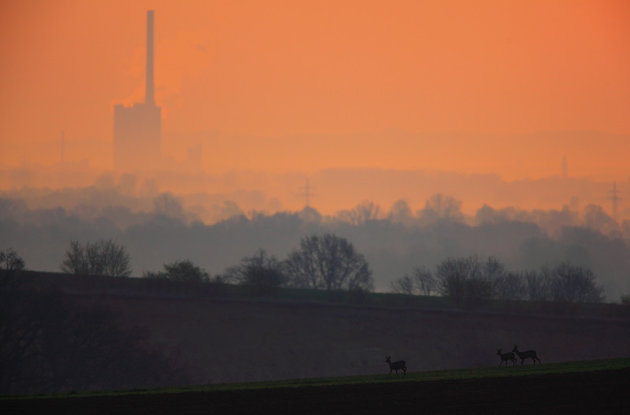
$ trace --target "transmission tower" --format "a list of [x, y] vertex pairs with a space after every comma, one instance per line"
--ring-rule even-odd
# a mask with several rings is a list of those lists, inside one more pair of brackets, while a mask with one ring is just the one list
[[619, 197], [619, 193], [616, 187], [616, 182], [613, 182], [613, 187], [611, 191], [610, 190], [610, 195], [608, 199], [611, 200], [612, 204], [612, 212], [613, 218], [616, 222], [617, 220], [618, 204], [623, 199]]
[[309, 179], [306, 179], [306, 182], [300, 193], [298, 195], [299, 197], [303, 197], [305, 202], [305, 207], [311, 207], [310, 205], [311, 199], [316, 195], [312, 192], [312, 188], [311, 188]]

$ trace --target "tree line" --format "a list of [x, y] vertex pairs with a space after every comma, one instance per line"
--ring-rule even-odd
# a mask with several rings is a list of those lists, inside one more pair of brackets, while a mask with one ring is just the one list
[[[252, 288], [259, 294], [281, 287], [307, 288], [334, 291], [340, 290], [357, 291], [373, 291], [372, 272], [364, 256], [355, 250], [353, 244], [346, 239], [330, 233], [320, 235], [310, 235], [301, 239], [299, 247], [291, 252], [286, 259], [281, 260], [261, 249], [250, 256], [243, 257], [239, 264], [228, 268], [222, 273], [212, 277], [202, 268], [194, 264], [191, 260], [185, 259], [163, 264], [163, 270], [145, 272], [143, 277], [151, 279], [159, 279], [183, 282], [216, 282], [242, 284]], [[130, 256], [125, 247], [111, 240], [104, 240], [82, 244], [78, 241], [72, 240], [61, 264], [61, 270], [66, 273], [84, 275], [99, 275], [117, 277], [127, 277], [131, 275]]]
[[[398, 201], [388, 211], [369, 201], [334, 215], [324, 215], [311, 208], [293, 212], [264, 213], [251, 211], [224, 221], [209, 223], [184, 218], [160, 198], [154, 212], [135, 209], [121, 213], [122, 207], [115, 205], [98, 209], [30, 209], [18, 200], [0, 198], [0, 205], [6, 208], [0, 214], [1, 246], [12, 246], [32, 259], [41, 270], [57, 270], [70, 240], [93, 241], [101, 237], [118, 241], [128, 247], [133, 256], [134, 276], [141, 276], [143, 271], [160, 271], [164, 262], [188, 259], [212, 272], [213, 276], [238, 263], [242, 257], [263, 248], [283, 259], [297, 244], [301, 237], [314, 233], [330, 232], [348, 238], [368, 259], [377, 291], [388, 291], [390, 281], [409, 272], [419, 263], [434, 269], [438, 262], [450, 256], [458, 257], [476, 253], [483, 257], [496, 256], [513, 269], [538, 269], [545, 265], [567, 261], [587, 267], [596, 273], [610, 301], [618, 301], [620, 293], [630, 293], [630, 286], [627, 277], [630, 273], [630, 226], [625, 227], [629, 232], [606, 232], [608, 221], [601, 210], [587, 208], [580, 212], [574, 209], [524, 211], [517, 208], [494, 209], [486, 205], [471, 216], [461, 214], [460, 201], [439, 193], [428, 199], [422, 209], [417, 210], [403, 201]], [[109, 203], [113, 200], [109, 196], [102, 201]]]
[[514, 300], [547, 301], [571, 303], [598, 303], [604, 300], [603, 288], [597, 281], [596, 276], [590, 269], [565, 262], [555, 266], [545, 266], [538, 270], [519, 272], [512, 272], [493, 256], [482, 261], [477, 255], [459, 258], [448, 258], [438, 264], [433, 272], [425, 267], [416, 267], [412, 272], [392, 282], [391, 287], [394, 292], [406, 294], [439, 295], [445, 296], [459, 304], [478, 302], [488, 300]]
[[144, 277], [180, 281], [207, 281], [245, 285], [258, 294], [265, 294], [282, 287], [306, 288], [333, 291], [373, 291], [372, 272], [367, 261], [363, 255], [355, 250], [353, 244], [346, 239], [330, 233], [320, 235], [310, 235], [301, 239], [299, 247], [288, 254], [287, 258], [281, 260], [262, 249], [258, 250], [250, 256], [243, 257], [238, 265], [229, 267], [222, 273], [211, 278], [207, 272], [193, 264], [190, 260], [183, 260], [165, 264], [162, 271], [145, 273]]
[[[565, 262], [555, 266], [544, 266], [537, 270], [513, 272], [493, 256], [483, 260], [476, 256], [448, 258], [439, 263], [433, 271], [419, 265], [411, 272], [391, 282], [391, 290], [396, 293], [415, 295], [439, 295], [447, 298], [459, 305], [490, 300], [520, 300], [577, 303], [598, 303], [604, 300], [604, 289], [597, 281], [597, 277], [590, 269]], [[307, 235], [300, 240], [299, 247], [290, 252], [283, 261], [261, 249], [249, 256], [243, 257], [239, 264], [227, 268], [223, 273], [212, 276], [190, 260], [185, 259], [163, 264], [163, 270], [145, 272], [143, 278], [184, 282], [208, 282], [237, 284], [247, 286], [256, 294], [267, 294], [280, 287], [304, 288], [331, 291], [370, 291], [374, 289], [372, 272], [366, 259], [347, 239], [331, 233]], [[61, 264], [61, 271], [72, 274], [128, 277], [132, 273], [130, 256], [125, 247], [111, 240], [82, 243], [72, 240]], [[5, 269], [24, 267], [24, 261], [11, 249], [0, 252], [0, 264], [4, 264]]]

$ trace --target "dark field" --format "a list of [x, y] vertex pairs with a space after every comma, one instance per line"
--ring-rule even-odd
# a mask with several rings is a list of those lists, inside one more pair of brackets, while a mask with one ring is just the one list
[[[155, 400], [169, 399], [160, 408], [185, 407], [198, 392], [171, 394], [174, 389], [197, 385], [207, 385], [199, 399], [213, 405], [271, 405], [300, 406], [321, 405], [332, 410], [346, 405], [379, 408], [381, 400], [391, 407], [398, 405], [431, 407], [433, 412], [449, 405], [470, 406], [478, 398], [502, 408], [504, 401], [524, 408], [544, 396], [549, 400], [557, 390], [580, 399], [611, 399], [625, 379], [616, 372], [593, 380], [595, 387], [589, 389], [581, 379], [542, 378], [536, 381], [521, 379], [502, 381], [494, 376], [512, 373], [531, 376], [565, 376], [566, 371], [550, 373], [548, 368], [569, 362], [630, 357], [630, 319], [627, 308], [620, 305], [589, 306], [521, 303], [517, 304], [489, 304], [483, 307], [457, 309], [440, 297], [415, 298], [378, 294], [349, 301], [339, 298], [303, 298], [309, 291], [280, 291], [265, 297], [229, 291], [240, 287], [201, 285], [171, 285], [155, 287], [140, 279], [101, 279], [46, 275], [41, 277], [73, 302], [108, 310], [116, 327], [138, 335], [142, 340], [141, 347], [166, 359], [170, 367], [154, 366], [129, 372], [135, 377], [118, 375], [126, 372], [118, 366], [134, 369], [138, 357], [125, 360], [126, 354], [120, 353], [106, 362], [91, 382], [74, 381], [57, 387], [12, 389], [5, 394], [59, 393], [160, 387], [170, 388], [168, 397], [153, 394]], [[543, 366], [498, 369], [497, 348], [510, 351], [516, 343], [522, 351], [536, 349]], [[402, 384], [387, 376], [386, 356], [406, 360], [409, 373]], [[449, 369], [487, 371], [476, 375], [480, 384], [456, 381], [469, 375], [426, 377], [433, 371]], [[115, 398], [90, 398], [86, 403], [112, 399], [107, 405], [119, 405], [119, 399], [140, 410], [151, 405], [140, 402], [147, 397], [135, 396]], [[89, 359], [80, 364], [75, 353], [60, 353], [62, 367], [77, 371], [92, 367]], [[276, 387], [266, 395], [256, 391], [234, 391], [234, 383], [264, 382], [264, 388]], [[309, 388], [292, 389], [297, 382], [286, 383], [285, 379], [307, 379]], [[27, 380], [48, 374], [45, 365]], [[339, 380], [359, 378], [360, 386]], [[222, 384], [230, 385], [231, 392], [219, 392]], [[336, 379], [321, 385], [316, 379]], [[65, 337], [52, 330], [52, 339]], [[49, 309], [41, 306], [38, 312], [45, 315]], [[72, 326], [74, 320], [64, 320], [64, 325]], [[115, 344], [110, 350], [125, 350]], [[597, 370], [611, 370], [606, 365]]]
[[571, 363], [539, 368], [481, 369], [464, 372], [473, 377], [455, 378], [458, 373], [436, 372], [424, 380], [421, 374], [411, 374], [406, 377], [382, 376], [367, 378], [354, 378], [336, 381], [332, 379], [311, 384], [307, 381], [279, 384], [259, 384], [210, 387], [206, 390], [140, 392], [124, 394], [64, 397], [11, 400], [0, 400], [4, 413], [66, 413], [111, 414], [133, 413], [137, 414], [250, 413], [295, 414], [344, 413], [379, 414], [383, 413], [472, 414], [574, 414], [578, 413], [601, 414], [619, 414], [630, 413], [630, 362], [626, 359], [619, 367], [607, 369], [573, 368]]
[[630, 321], [626, 319], [587, 318], [558, 316], [539, 316], [480, 312], [349, 306], [271, 301], [237, 301], [187, 298], [177, 299], [102, 297], [98, 299], [85, 297], [84, 301], [95, 301], [113, 310], [121, 326], [127, 328], [139, 327], [145, 330], [149, 344], [167, 356], [173, 356], [174, 365], [186, 375], [191, 384], [208, 384], [381, 374], [389, 371], [384, 357], [391, 355], [393, 360], [405, 359], [411, 372], [464, 368], [493, 367], [500, 362], [495, 350], [510, 351], [516, 343], [522, 350], [536, 349], [543, 363], [614, 358], [630, 356]]

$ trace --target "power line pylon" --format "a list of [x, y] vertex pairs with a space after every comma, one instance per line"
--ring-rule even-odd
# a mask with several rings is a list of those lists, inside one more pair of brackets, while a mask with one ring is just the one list
[[613, 187], [611, 191], [610, 190], [610, 195], [608, 199], [611, 200], [612, 204], [612, 215], [614, 220], [617, 221], [617, 215], [619, 202], [623, 199], [619, 197], [619, 193], [616, 187], [616, 182], [617, 181], [613, 182]]
[[309, 179], [306, 179], [306, 181], [305, 185], [302, 189], [301, 193], [298, 194], [298, 196], [303, 197], [305, 202], [305, 207], [310, 207], [311, 200], [315, 195], [312, 191], [312, 190]]

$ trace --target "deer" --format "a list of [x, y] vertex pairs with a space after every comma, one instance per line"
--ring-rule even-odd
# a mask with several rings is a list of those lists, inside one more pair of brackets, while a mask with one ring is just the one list
[[393, 370], [397, 374], [398, 374], [398, 370], [402, 370], [403, 371], [403, 375], [406, 375], [407, 367], [406, 368], [406, 363], [404, 360], [393, 362], [391, 361], [391, 357], [387, 355], [385, 362], [389, 364], [390, 370], [390, 376]]
[[499, 355], [501, 359], [499, 366], [500, 368], [504, 361], [507, 368], [507, 362], [512, 360], [513, 366], [516, 364], [516, 358], [514, 352], [502, 353], [502, 349], [498, 349], [497, 351], [497, 355]]
[[531, 358], [533, 362], [534, 366], [535, 365], [537, 360], [541, 365], [541, 360], [537, 357], [537, 354], [535, 350], [530, 350], [523, 352], [519, 352], [516, 344], [513, 349], [513, 352], [517, 354], [521, 360], [521, 365], [523, 365], [524, 361], [527, 359]]

